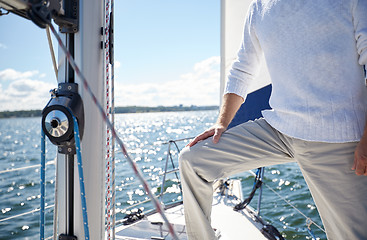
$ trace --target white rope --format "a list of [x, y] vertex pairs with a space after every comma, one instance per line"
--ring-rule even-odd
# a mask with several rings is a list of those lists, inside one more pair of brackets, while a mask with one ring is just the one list
[[[3, 222], [16, 218], [26, 215], [40, 211], [40, 209], [36, 209], [32, 210], [28, 212], [23, 213], [16, 215], [8, 217], [9, 218], [0, 219], [0, 222]], [[46, 207], [44, 208], [47, 209], [54, 207], [54, 205], [51, 205]]]
[[[0, 171], [0, 175], [1, 174], [17, 171], [33, 168], [36, 168], [41, 166], [41, 164], [36, 164], [38, 165], [34, 165], [18, 168], [14, 168]], [[55, 164], [55, 160], [50, 160], [52, 161], [49, 161], [45, 164], [48, 165]]]
[[53, 240], [57, 240], [58, 230], [58, 224], [56, 224], [58, 217], [58, 168], [57, 159], [56, 157], [55, 164], [55, 182], [54, 199], [54, 206], [53, 223]]

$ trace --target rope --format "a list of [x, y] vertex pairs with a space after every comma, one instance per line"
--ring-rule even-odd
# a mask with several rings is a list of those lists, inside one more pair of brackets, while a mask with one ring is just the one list
[[[115, 111], [114, 90], [114, 56], [113, 36], [114, 26], [114, 0], [111, 0], [110, 24], [110, 31], [112, 31], [112, 35], [108, 36], [110, 37], [108, 38], [112, 40], [110, 49], [110, 53], [111, 73], [111, 119], [113, 127], [114, 129], [115, 125]], [[111, 148], [112, 168], [112, 236], [113, 240], [115, 240], [116, 230], [116, 210], [115, 206], [116, 202], [116, 198], [115, 169], [115, 138], [112, 138]]]
[[174, 142], [174, 143], [182, 141], [189, 140], [193, 139], [195, 137], [186, 137], [188, 138], [183, 138], [175, 140], [171, 140], [167, 142], [163, 142], [160, 144], [170, 144], [168, 143]]
[[[264, 185], [270, 190], [274, 193], [281, 199], [294, 209], [305, 218], [309, 225], [308, 225], [309, 227], [312, 223], [313, 224], [318, 228], [325, 233], [326, 233], [324, 229], [316, 223], [310, 218], [307, 216], [296, 207], [288, 200], [286, 199], [269, 186], [264, 182], [263, 181], [263, 185]], [[254, 173], [250, 171], [253, 175]]]
[[[40, 211], [40, 209], [35, 209], [33, 210], [32, 210], [28, 212], [23, 213], [16, 215], [8, 217], [9, 218], [0, 219], [0, 223], [3, 222], [16, 218], [27, 215], [33, 213]], [[54, 207], [54, 205], [51, 205], [46, 207], [44, 208], [47, 209]]]
[[[111, 211], [112, 213], [111, 206], [111, 173], [112, 171], [111, 166], [111, 162], [110, 147], [111, 149], [110, 140], [110, 136], [111, 136], [109, 127], [107, 127], [106, 131], [106, 177], [107, 175], [106, 184], [106, 201], [107, 205], [106, 209], [107, 213], [106, 215], [107, 225], [107, 239], [110, 240], [111, 238]], [[109, 24], [110, 20], [109, 15], [109, 9], [110, 1], [106, 0], [105, 3], [105, 35], [104, 33], [105, 39], [105, 64], [106, 98], [106, 115], [107, 119], [110, 119], [110, 95], [109, 90], [110, 84], [109, 79], [110, 71], [109, 73], [110, 65], [109, 39]], [[111, 121], [113, 125], [113, 121], [111, 120]]]
[[56, 161], [55, 166], [56, 166], [55, 173], [55, 181], [54, 198], [54, 205], [53, 222], [53, 240], [57, 240], [57, 230], [58, 224], [55, 224], [58, 218], [58, 165]]
[[41, 193], [40, 216], [40, 240], [44, 240], [45, 228], [45, 165], [46, 167], [45, 160], [45, 134], [42, 128], [41, 131], [41, 170], [40, 175], [41, 179], [40, 181], [41, 189]]
[[307, 230], [310, 235], [311, 235], [312, 239], [312, 240], [316, 240], [316, 237], [313, 232], [311, 228], [312, 222], [312, 220], [308, 218], [307, 220], [306, 218]]
[[48, 25], [46, 28], [46, 30], [47, 38], [49, 46], [51, 57], [53, 65], [54, 70], [56, 78], [57, 79], [58, 77], [58, 70], [56, 62], [55, 54], [54, 52], [53, 45], [50, 32], [49, 27]]
[[163, 219], [167, 224], [170, 233], [174, 239], [178, 239], [177, 235], [172, 225], [168, 220], [163, 210], [161, 205], [153, 193], [147, 182], [144, 178], [140, 170], [134, 161], [130, 157], [124, 144], [118, 136], [116, 131], [109, 119], [106, 118], [104, 110], [102, 106], [98, 101], [95, 95], [91, 89], [85, 77], [82, 73], [69, 52], [63, 43], [62, 40], [51, 23], [50, 28], [56, 38], [61, 49], [65, 54], [68, 61], [75, 71], [81, 80], [83, 86], [92, 99], [103, 119], [107, 125], [111, 130], [112, 135], [116, 140], [117, 143], [120, 147], [125, 157], [131, 166], [135, 174], [139, 179], [142, 183], [145, 190], [148, 194], [150, 198], [152, 198], [154, 205], [157, 210], [161, 215]]
[[80, 188], [81, 200], [82, 207], [83, 221], [84, 230], [85, 240], [89, 240], [89, 230], [87, 212], [87, 207], [85, 194], [84, 179], [83, 172], [82, 159], [80, 143], [80, 137], [78, 124], [77, 120], [73, 115], [74, 125], [74, 133], [76, 149], [78, 165], [79, 179]]
[[261, 174], [262, 170], [261, 169], [263, 168], [258, 168], [257, 171], [253, 186], [253, 188], [248, 197], [242, 202], [238, 204], [234, 207], [234, 210], [238, 211], [243, 209], [247, 207], [247, 205], [249, 205], [253, 198], [255, 194], [257, 189], [261, 188], [262, 182]]
[[[155, 148], [157, 146], [166, 145], [172, 143], [172, 142], [177, 145], [176, 141], [177, 142], [193, 139], [195, 137], [187, 137], [189, 138], [184, 138], [176, 140], [170, 140], [166, 142], [162, 141], [158, 141], [154, 143], [144, 145], [144, 148]], [[120, 150], [116, 150], [115, 153], [119, 153], [122, 151]], [[179, 150], [178, 151], [179, 153]]]
[[[1, 171], [0, 170], [0, 174], [1, 174], [17, 171], [33, 168], [41, 167], [41, 164], [35, 164], [37, 165], [33, 165], [19, 168], [14, 168]], [[55, 160], [50, 160], [52, 161], [48, 161], [46, 164], [46, 166], [48, 165], [55, 164]]]

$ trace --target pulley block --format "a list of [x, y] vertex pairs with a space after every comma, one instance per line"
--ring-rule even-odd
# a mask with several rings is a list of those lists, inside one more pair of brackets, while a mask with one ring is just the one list
[[75, 83], [60, 83], [57, 89], [51, 90], [51, 99], [43, 110], [42, 113], [42, 126], [43, 130], [52, 143], [58, 146], [59, 153], [70, 154], [75, 154], [74, 126], [73, 119], [73, 115], [77, 118], [79, 125], [81, 139], [83, 135], [84, 123], [84, 109], [82, 100], [78, 92], [78, 85]]

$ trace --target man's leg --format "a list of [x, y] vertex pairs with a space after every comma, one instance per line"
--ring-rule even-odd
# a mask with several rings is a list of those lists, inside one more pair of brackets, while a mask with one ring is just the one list
[[213, 144], [211, 138], [198, 143], [190, 148], [185, 148], [180, 155], [180, 162], [181, 180], [183, 188], [183, 198], [185, 210], [186, 228], [189, 240], [212, 240], [216, 239], [214, 232], [211, 227], [210, 217], [213, 191], [212, 184], [215, 179], [227, 177], [234, 174], [263, 166], [285, 163], [293, 161], [293, 153], [289, 144], [289, 139], [281, 134], [265, 122], [264, 118], [256, 121], [243, 124], [228, 130], [221, 137], [218, 144]]
[[354, 157], [354, 151], [357, 143], [340, 143], [335, 144], [327, 143], [307, 142], [299, 140], [294, 140], [294, 148], [297, 153], [295, 157], [299, 164], [316, 204], [326, 230], [328, 239], [331, 240], [358, 240], [367, 239], [367, 226], [366, 222], [367, 216], [367, 176], [358, 176], [351, 169], [353, 165]]

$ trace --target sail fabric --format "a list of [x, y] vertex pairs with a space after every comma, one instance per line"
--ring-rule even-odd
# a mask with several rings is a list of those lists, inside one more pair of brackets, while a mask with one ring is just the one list
[[[249, 6], [252, 0], [222, 0], [221, 3], [221, 75], [220, 96], [223, 95], [225, 83], [233, 62], [237, 59], [237, 53], [240, 48], [243, 37], [243, 31], [245, 19]], [[260, 73], [255, 80], [249, 87], [248, 94], [270, 84], [270, 78], [264, 59], [262, 59], [262, 65], [260, 71]]]

